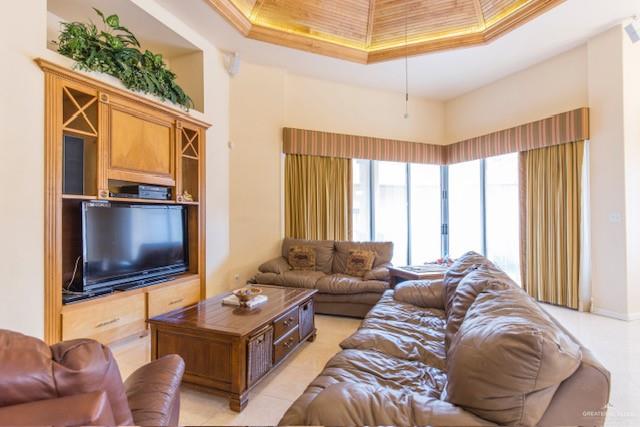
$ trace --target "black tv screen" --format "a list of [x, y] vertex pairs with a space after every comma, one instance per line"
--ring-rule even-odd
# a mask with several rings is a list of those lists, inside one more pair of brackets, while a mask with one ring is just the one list
[[83, 283], [85, 291], [137, 281], [186, 271], [188, 263], [187, 257], [186, 212], [183, 206], [117, 204], [89, 202], [84, 202], [83, 207]]

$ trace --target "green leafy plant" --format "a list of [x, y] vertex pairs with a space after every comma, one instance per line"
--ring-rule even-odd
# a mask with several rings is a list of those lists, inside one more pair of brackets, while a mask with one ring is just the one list
[[108, 74], [121, 80], [126, 87], [131, 90], [155, 95], [164, 100], [168, 100], [187, 109], [193, 107], [193, 101], [175, 81], [176, 75], [168, 69], [161, 55], [152, 53], [148, 50], [141, 51], [139, 42], [133, 33], [121, 24], [118, 15], [105, 16], [100, 10], [93, 8], [104, 23], [104, 29], [100, 29], [93, 23], [71, 22], [62, 24], [63, 27], [58, 39], [58, 52], [76, 61], [75, 67], [82, 70], [96, 71]]

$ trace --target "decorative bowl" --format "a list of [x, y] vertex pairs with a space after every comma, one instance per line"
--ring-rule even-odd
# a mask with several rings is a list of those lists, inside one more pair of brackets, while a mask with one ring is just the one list
[[254, 298], [262, 293], [262, 289], [255, 287], [244, 287], [235, 290], [232, 292], [238, 299], [241, 305], [245, 305]]

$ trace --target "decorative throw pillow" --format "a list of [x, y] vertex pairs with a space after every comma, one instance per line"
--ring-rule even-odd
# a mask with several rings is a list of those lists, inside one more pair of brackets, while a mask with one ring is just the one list
[[294, 246], [289, 249], [288, 257], [288, 261], [291, 266], [294, 270], [315, 270], [316, 262], [316, 255], [315, 251], [312, 247], [306, 246]]
[[366, 273], [372, 269], [374, 263], [375, 257], [375, 252], [368, 250], [351, 250], [347, 259], [346, 274], [353, 276], [363, 277]]

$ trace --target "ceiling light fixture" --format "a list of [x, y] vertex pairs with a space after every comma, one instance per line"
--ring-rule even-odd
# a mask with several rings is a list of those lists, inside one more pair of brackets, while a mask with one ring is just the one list
[[404, 119], [408, 119], [409, 117], [408, 104], [409, 100], [408, 75], [408, 3], [405, 9], [405, 108]]

